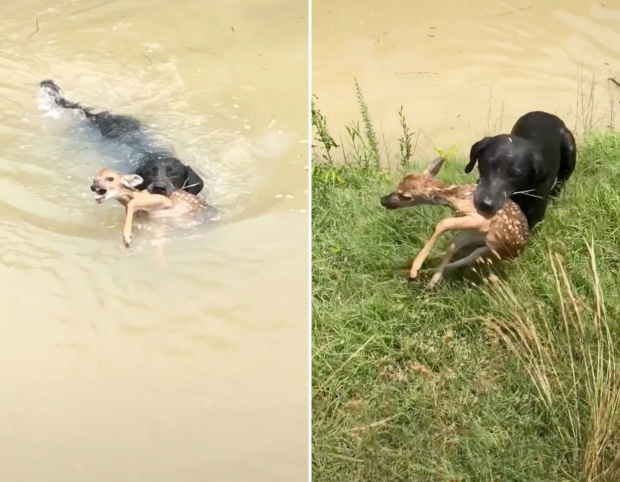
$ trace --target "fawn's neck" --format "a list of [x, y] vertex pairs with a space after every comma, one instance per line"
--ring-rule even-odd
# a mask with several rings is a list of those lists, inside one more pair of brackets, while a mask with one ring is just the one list
[[442, 183], [437, 181], [434, 186], [430, 187], [427, 192], [428, 204], [446, 206], [456, 213], [463, 212], [467, 209], [466, 208], [471, 202], [476, 186], [472, 184], [464, 185], [451, 185]]
[[122, 188], [119, 192], [116, 197], [116, 199], [119, 203], [125, 207], [134, 199], [136, 193], [137, 192], [127, 188]]

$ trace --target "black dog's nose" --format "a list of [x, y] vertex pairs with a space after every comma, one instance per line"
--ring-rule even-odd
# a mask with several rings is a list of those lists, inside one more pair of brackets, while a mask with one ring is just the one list
[[153, 184], [151, 188], [151, 192], [154, 194], [160, 194], [165, 195], [166, 193], [166, 186], [161, 184]]
[[480, 202], [480, 204], [479, 208], [484, 211], [486, 212], [493, 213], [494, 211], [494, 204], [491, 198], [489, 197], [484, 197]]

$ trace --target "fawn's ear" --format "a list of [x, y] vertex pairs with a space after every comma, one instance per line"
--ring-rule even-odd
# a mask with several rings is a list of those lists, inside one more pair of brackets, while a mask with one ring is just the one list
[[143, 183], [144, 181], [142, 177], [136, 174], [127, 174], [129, 175], [124, 175], [122, 178], [123, 184], [124, 186], [131, 189], [135, 189]]
[[480, 156], [482, 155], [488, 144], [491, 139], [490, 137], [486, 137], [481, 140], [475, 143], [472, 147], [470, 151], [470, 159], [469, 163], [465, 166], [465, 173], [470, 173], [473, 169]]
[[439, 172], [443, 164], [445, 159], [442, 157], [438, 157], [429, 163], [429, 165], [425, 173], [431, 176], [431, 177], [435, 177]]

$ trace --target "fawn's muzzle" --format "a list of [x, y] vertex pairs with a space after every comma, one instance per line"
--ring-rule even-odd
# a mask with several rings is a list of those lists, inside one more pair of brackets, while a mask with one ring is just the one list
[[380, 198], [380, 202], [383, 207], [390, 210], [397, 209], [402, 206], [402, 201], [397, 193], [391, 193], [391, 194], [384, 196]]

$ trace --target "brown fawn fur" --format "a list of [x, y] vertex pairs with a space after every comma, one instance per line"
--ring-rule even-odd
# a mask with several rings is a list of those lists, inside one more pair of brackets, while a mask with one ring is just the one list
[[102, 203], [109, 199], [115, 199], [125, 207], [126, 215], [123, 233], [123, 240], [126, 247], [131, 246], [132, 236], [132, 225], [134, 212], [146, 212], [150, 218], [179, 216], [193, 211], [207, 207], [207, 203], [194, 195], [182, 190], [176, 190], [169, 197], [158, 194], [152, 194], [146, 190], [140, 191], [135, 189], [143, 183], [143, 179], [137, 174], [122, 175], [109, 168], [104, 168], [95, 175], [91, 189], [96, 195], [95, 199], [97, 203]]
[[[410, 272], [410, 279], [415, 279], [424, 262], [441, 235], [448, 231], [467, 231], [455, 238], [449, 246], [431, 280], [429, 287], [435, 287], [441, 280], [445, 269], [467, 266], [480, 261], [492, 261], [493, 256], [499, 259], [511, 259], [517, 257], [524, 249], [529, 238], [529, 228], [526, 218], [517, 204], [509, 200], [493, 215], [485, 215], [478, 212], [474, 206], [473, 198], [476, 184], [462, 185], [450, 185], [435, 179], [445, 160], [440, 157], [431, 162], [426, 170], [420, 174], [414, 173], [406, 175], [399, 184], [397, 190], [381, 199], [381, 204], [388, 209], [396, 209], [420, 205], [441, 205], [449, 207], [456, 215], [452, 218], [444, 219], [437, 224], [433, 234], [413, 262]], [[460, 249], [473, 244], [480, 246], [463, 259], [450, 263], [452, 256]]]

